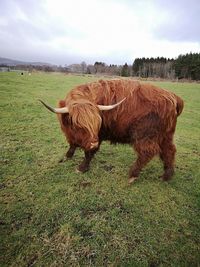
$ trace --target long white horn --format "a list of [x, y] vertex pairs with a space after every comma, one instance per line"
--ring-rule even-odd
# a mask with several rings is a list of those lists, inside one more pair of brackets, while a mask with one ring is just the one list
[[59, 114], [69, 113], [69, 111], [67, 107], [59, 108], [53, 108], [45, 103], [41, 100], [39, 99], [40, 102], [48, 109], [52, 112]]
[[109, 110], [113, 109], [122, 103], [126, 98], [124, 98], [124, 99], [117, 103], [113, 105], [98, 105], [98, 108], [101, 110], [105, 110], [103, 111], [108, 110]]

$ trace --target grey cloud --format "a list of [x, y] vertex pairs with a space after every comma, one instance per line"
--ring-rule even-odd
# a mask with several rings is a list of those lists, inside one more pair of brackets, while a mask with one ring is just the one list
[[173, 0], [166, 1], [156, 0], [156, 4], [161, 13], [163, 12], [168, 15], [168, 21], [156, 26], [154, 30], [154, 36], [159, 39], [163, 39], [171, 41], [199, 42], [200, 42], [200, 0], [192, 0], [188, 1], [184, 0], [171, 1]]
[[[82, 30], [84, 26], [84, 21], [81, 29], [67, 27], [63, 17], [53, 16], [49, 17], [45, 5], [46, 1], [26, 0], [0, 0], [0, 56], [5, 57], [12, 57], [20, 60], [37, 61], [44, 61], [63, 64], [83, 61], [92, 62], [97, 60], [109, 63], [120, 63], [125, 60], [130, 59], [131, 52], [122, 47], [121, 51], [105, 54], [103, 58], [98, 58], [98, 53], [94, 56], [87, 55], [87, 58], [81, 57], [81, 51], [67, 51], [66, 44], [62, 47], [54, 48], [49, 44], [57, 38], [69, 37], [78, 41], [83, 40], [85, 36], [83, 35]], [[172, 41], [183, 41], [200, 42], [200, 21], [199, 17], [200, 11], [200, 0], [166, 0], [110, 0], [111, 2], [126, 5], [132, 10], [136, 11], [140, 19], [141, 16], [141, 23], [144, 23], [143, 16], [147, 11], [146, 6], [152, 5], [152, 8], [159, 14], [157, 19], [155, 15], [155, 23], [158, 22], [153, 31], [154, 38], [158, 40], [162, 39]], [[159, 17], [161, 13], [167, 14], [169, 18], [167, 22], [160, 24]], [[102, 0], [106, 6], [107, 0]], [[19, 15], [21, 12], [22, 16]]]
[[[153, 30], [153, 36], [158, 39], [173, 41], [178, 41], [182, 42], [183, 41], [200, 42], [200, 0], [133, 0], [109, 0], [117, 3], [126, 3], [131, 9], [136, 10], [138, 14], [142, 14], [146, 11], [149, 6], [152, 7], [155, 12], [155, 17], [152, 18], [156, 25]], [[160, 23], [159, 18], [163, 14], [168, 16], [168, 21]]]
[[[77, 29], [71, 28], [69, 26], [66, 28], [63, 23], [62, 18], [54, 17], [49, 17], [45, 10], [45, 6], [43, 5], [44, 1], [40, 1], [28, 0], [9, 0], [7, 1], [0, 1], [0, 11], [1, 17], [7, 21], [6, 25], [0, 26], [0, 32], [9, 33], [15, 35], [19, 39], [27, 37], [31, 39], [46, 40], [50, 40], [56, 37], [61, 37], [70, 35], [74, 38], [81, 37], [81, 31]], [[24, 20], [23, 17], [21, 18], [16, 17], [17, 10], [19, 10], [28, 17], [28, 20]]]
[[[44, 4], [43, 6], [44, 1], [26, 0], [9, 0], [5, 1], [0, 1], [0, 17], [7, 23], [0, 24], [0, 56], [7, 57], [12, 57], [26, 60], [29, 57], [39, 60], [42, 58], [45, 60], [51, 60], [56, 63], [61, 62], [66, 63], [65, 59], [61, 60], [62, 58], [58, 51], [55, 49], [48, 50], [48, 46], [54, 39], [58, 37], [71, 36], [76, 39], [81, 36], [81, 32], [75, 29], [72, 29], [68, 27], [66, 28], [62, 22], [62, 18], [52, 17], [47, 16], [46, 10]], [[18, 15], [19, 11], [29, 19], [24, 19], [23, 16]], [[71, 56], [66, 55], [66, 60], [69, 59], [71, 60]]]

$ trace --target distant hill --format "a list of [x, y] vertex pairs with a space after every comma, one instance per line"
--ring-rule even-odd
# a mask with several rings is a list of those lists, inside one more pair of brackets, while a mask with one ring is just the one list
[[42, 66], [51, 66], [53, 65], [49, 63], [39, 62], [28, 62], [16, 60], [7, 58], [4, 58], [0, 57], [0, 65], [14, 66], [19, 65], [30, 65], [37, 66], [35, 65]]

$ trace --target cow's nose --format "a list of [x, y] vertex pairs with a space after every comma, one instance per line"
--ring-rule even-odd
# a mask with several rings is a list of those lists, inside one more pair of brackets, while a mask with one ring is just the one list
[[99, 143], [97, 142], [92, 142], [90, 146], [90, 150], [91, 149], [97, 148]]

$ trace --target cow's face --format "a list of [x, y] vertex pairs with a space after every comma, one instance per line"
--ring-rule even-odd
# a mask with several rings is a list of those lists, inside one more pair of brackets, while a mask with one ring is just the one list
[[97, 148], [99, 144], [98, 133], [97, 131], [97, 134], [95, 136], [90, 134], [87, 129], [82, 128], [78, 127], [72, 125], [67, 131], [66, 129], [67, 138], [69, 142], [79, 147], [80, 147], [86, 151], [88, 151]]
[[81, 103], [76, 103], [78, 104], [72, 105], [69, 109], [69, 114], [58, 114], [58, 117], [61, 124], [61, 127], [67, 138], [68, 142], [82, 148], [87, 151], [97, 148], [99, 144], [99, 138], [98, 140], [99, 131], [101, 126], [101, 122], [102, 122], [98, 107], [89, 103], [85, 104]]

